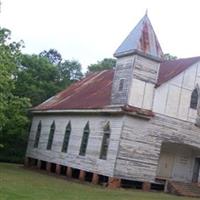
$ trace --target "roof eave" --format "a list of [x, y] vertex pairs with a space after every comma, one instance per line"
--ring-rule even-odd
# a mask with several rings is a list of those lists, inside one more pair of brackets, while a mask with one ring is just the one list
[[148, 54], [146, 54], [140, 51], [136, 50], [131, 50], [122, 52], [118, 53], [116, 51], [113, 55], [114, 57], [119, 58], [126, 56], [134, 55], [136, 54], [146, 58], [150, 58], [149, 59], [154, 61], [161, 62], [163, 61], [163, 58], [161, 58]]
[[63, 110], [65, 109], [61, 110], [31, 110], [31, 113], [36, 114], [41, 113], [45, 114], [46, 113], [56, 113], [54, 114], [59, 113], [98, 113], [102, 112], [107, 113], [118, 113], [122, 111], [122, 109], [118, 107], [119, 108], [106, 109], [108, 108], [100, 109], [67, 109]]
[[99, 113], [106, 114], [114, 114], [112, 115], [118, 114], [122, 115], [126, 114], [130, 116], [142, 118], [146, 119], [150, 119], [155, 115], [151, 115], [144, 113], [146, 112], [139, 112], [135, 110], [128, 109], [124, 106], [120, 106], [116, 106], [108, 108], [98, 109], [75, 109], [57, 110], [32, 110], [31, 113], [34, 114], [101, 114]]

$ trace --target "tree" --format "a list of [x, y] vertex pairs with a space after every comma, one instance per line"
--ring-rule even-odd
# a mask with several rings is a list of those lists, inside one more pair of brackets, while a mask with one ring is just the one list
[[42, 102], [68, 86], [68, 85], [82, 77], [81, 66], [78, 61], [70, 60], [63, 61], [61, 55], [56, 50], [52, 49], [48, 51], [45, 51], [39, 55], [22, 55], [21, 52], [22, 42], [10, 42], [10, 36], [11, 32], [7, 29], [0, 29], [0, 161], [12, 161], [17, 162], [22, 161], [26, 148], [26, 144], [28, 133], [27, 127], [30, 123], [27, 113], [27, 109], [30, 108], [30, 105], [34, 106]]
[[59, 80], [59, 76], [58, 71], [56, 66], [49, 62], [47, 58], [36, 55], [23, 55], [22, 58], [21, 65], [17, 73], [17, 75], [15, 81], [16, 86], [15, 93], [17, 95], [22, 97], [22, 96], [26, 97], [30, 99], [33, 106], [35, 106], [52, 96], [60, 90], [60, 87], [58, 86]]
[[115, 67], [116, 63], [116, 59], [110, 58], [105, 58], [101, 61], [97, 61], [97, 62], [96, 64], [92, 64], [88, 66], [88, 72], [101, 71], [101, 70], [112, 69]]
[[164, 60], [176, 60], [177, 58], [177, 56], [174, 56], [168, 53], [164, 54]]
[[39, 56], [44, 57], [48, 59], [50, 63], [57, 65], [60, 63], [61, 63], [62, 59], [62, 57], [60, 53], [56, 50], [55, 49], [51, 49], [47, 51], [45, 50], [40, 53]]
[[75, 81], [79, 80], [83, 75], [81, 71], [81, 65], [78, 61], [74, 60], [63, 60], [61, 54], [55, 49], [51, 49], [47, 51], [47, 50], [42, 51], [39, 55], [41, 57], [47, 58], [49, 61], [51, 63], [55, 65], [57, 69], [59, 83], [58, 84], [61, 88], [62, 89], [66, 88], [67, 86]]
[[[15, 86], [14, 77], [16, 76], [17, 68], [20, 62], [21, 56], [21, 48], [23, 44], [22, 42], [12, 42], [10, 38], [11, 34], [10, 30], [4, 28], [0, 28], [0, 160], [4, 160], [8, 161], [9, 156], [13, 156], [14, 149], [16, 153], [17, 145], [22, 141], [23, 135], [27, 133], [25, 128], [28, 123], [28, 119], [26, 116], [27, 108], [30, 106], [28, 98], [21, 98], [14, 95]], [[26, 143], [23, 143], [22, 147], [26, 146]], [[12, 146], [13, 151], [11, 153], [10, 148]]]
[[8, 29], [2, 28], [0, 28], [0, 131], [3, 125], [4, 126], [7, 120], [7, 116], [6, 116], [8, 105], [12, 100], [15, 101], [15, 97], [13, 95], [13, 91], [15, 87], [14, 82], [14, 77], [16, 73], [18, 64], [20, 63], [21, 54], [20, 49], [22, 45], [22, 42], [16, 43], [18, 42], [10, 42], [10, 37], [11, 33]]
[[60, 85], [62, 88], [66, 88], [68, 86], [72, 83], [76, 81], [81, 79], [83, 75], [81, 71], [81, 65], [78, 61], [74, 60], [65, 60], [65, 61], [59, 64], [58, 67], [59, 77]]
[[71, 61], [67, 60], [56, 65], [51, 63], [46, 57], [42, 57], [37, 55], [23, 55], [22, 58], [21, 65], [17, 73], [16, 78], [16, 85], [15, 94], [22, 97], [23, 96], [28, 97], [31, 101], [32, 105], [35, 106], [41, 103], [47, 99], [54, 95], [68, 86], [73, 82], [80, 79], [82, 76], [80, 63], [77, 61]]

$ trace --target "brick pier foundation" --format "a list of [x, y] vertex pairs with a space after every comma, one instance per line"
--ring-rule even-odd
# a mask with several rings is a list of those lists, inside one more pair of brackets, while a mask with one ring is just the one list
[[93, 184], [97, 185], [99, 182], [99, 175], [94, 173], [93, 172], [92, 183]]
[[149, 182], [143, 182], [142, 189], [144, 191], [150, 191], [151, 189], [151, 183]]
[[61, 165], [57, 164], [56, 165], [56, 174], [59, 175], [60, 175], [61, 171]]
[[116, 178], [112, 177], [109, 177], [108, 184], [108, 188], [112, 188], [112, 189], [116, 188], [120, 188], [121, 186], [121, 179]]
[[71, 167], [67, 167], [67, 169], [66, 174], [68, 178], [71, 178], [72, 176], [72, 168]]
[[85, 179], [86, 172], [82, 170], [80, 170], [79, 179], [80, 181], [84, 181]]

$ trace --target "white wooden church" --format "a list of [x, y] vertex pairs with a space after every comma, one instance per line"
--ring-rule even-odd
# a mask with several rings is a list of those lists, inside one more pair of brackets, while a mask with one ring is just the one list
[[70, 177], [79, 178], [96, 184], [106, 182], [109, 187], [119, 187], [127, 184], [139, 187], [140, 183], [142, 188], [147, 190], [157, 184], [173, 181], [188, 183], [200, 183], [200, 127], [199, 112], [200, 57], [187, 58], [168, 61], [164, 60], [162, 50], [149, 18], [145, 15], [117, 49], [114, 55], [117, 59], [116, 67], [112, 70], [106, 70], [90, 74], [82, 79], [31, 110], [33, 117], [26, 155], [26, 165], [33, 166]]

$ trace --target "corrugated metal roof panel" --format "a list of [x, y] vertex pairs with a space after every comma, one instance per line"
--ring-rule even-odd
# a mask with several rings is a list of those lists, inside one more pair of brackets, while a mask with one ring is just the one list
[[159, 73], [157, 84], [157, 86], [159, 86], [164, 83], [176, 76], [185, 70], [192, 65], [199, 61], [200, 61], [200, 57], [194, 57], [190, 58], [185, 58], [169, 61], [165, 61], [161, 63]]
[[[56, 110], [79, 109], [100, 109], [111, 104], [111, 95], [114, 70], [105, 70], [101, 72], [96, 72], [89, 75], [83, 79], [73, 84], [69, 87], [63, 91], [54, 96], [43, 103], [32, 109], [35, 110]], [[171, 61], [165, 61], [161, 63], [160, 68], [157, 86], [159, 86], [164, 83], [176, 76], [185, 70], [192, 65], [199, 61], [200, 61], [200, 57], [194, 57], [192, 58], [179, 59]], [[139, 113], [141, 112], [146, 114], [151, 115], [150, 111], [141, 110], [137, 110], [137, 109], [130, 106], [125, 107], [125, 111], [132, 112], [130, 111], [135, 111]]]
[[97, 108], [102, 108], [105, 106], [110, 104], [111, 95], [112, 83], [114, 72], [113, 70], [103, 70], [105, 71], [93, 73], [85, 78], [71, 85], [70, 87], [54, 96], [48, 100], [38, 106], [34, 108], [34, 110], [61, 109], [76, 109]]

